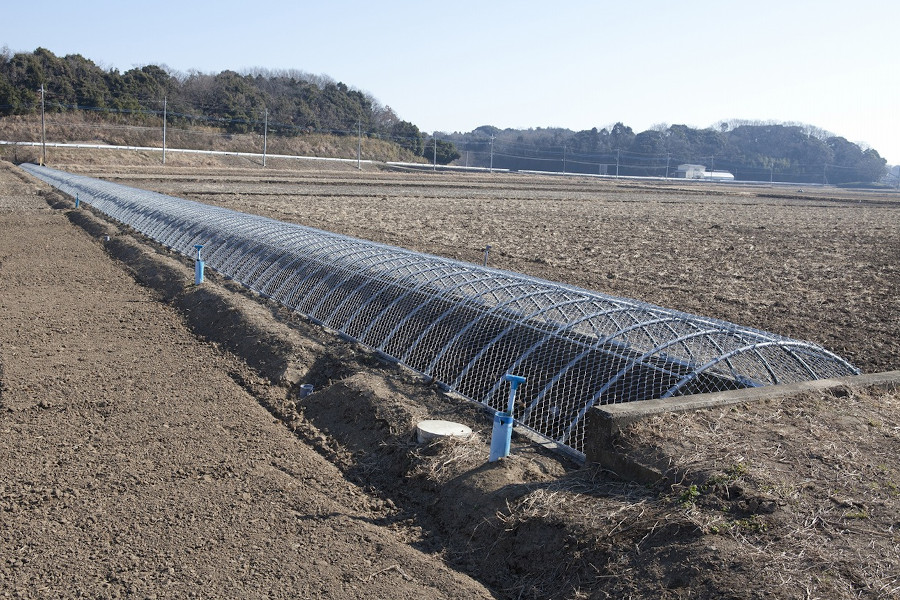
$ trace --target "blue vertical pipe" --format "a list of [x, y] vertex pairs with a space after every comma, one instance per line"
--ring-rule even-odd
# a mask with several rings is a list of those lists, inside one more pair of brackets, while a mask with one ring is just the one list
[[76, 194], [75, 203], [75, 208], [79, 208], [80, 204], [79, 194]]
[[197, 254], [195, 264], [195, 285], [199, 285], [203, 283], [204, 279], [204, 275], [205, 263], [201, 258], [201, 250], [203, 245], [199, 244], [194, 246], [197, 250]]
[[523, 377], [510, 374], [505, 374], [503, 380], [510, 382], [510, 391], [507, 408], [507, 412], [497, 411], [494, 416], [489, 459], [489, 462], [494, 462], [509, 455], [512, 431], [514, 420], [513, 413], [515, 396], [518, 386], [527, 380]]

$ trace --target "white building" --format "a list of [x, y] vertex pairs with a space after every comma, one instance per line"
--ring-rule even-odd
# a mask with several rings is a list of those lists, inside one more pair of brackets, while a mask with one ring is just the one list
[[727, 171], [721, 170], [713, 170], [711, 171], [704, 171], [701, 178], [705, 180], [714, 181], [735, 181], [734, 175]]
[[694, 179], [701, 179], [706, 169], [704, 165], [684, 164], [680, 164], [676, 170], [675, 177], [679, 178]]
[[722, 170], [717, 170], [707, 171], [705, 165], [683, 164], [677, 167], [675, 175], [676, 178], [694, 179], [712, 181], [734, 181], [734, 176], [730, 172]]

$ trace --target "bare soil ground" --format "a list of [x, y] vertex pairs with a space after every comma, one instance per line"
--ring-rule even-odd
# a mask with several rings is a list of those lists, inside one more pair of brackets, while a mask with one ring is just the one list
[[162, 304], [105, 255], [101, 247], [40, 195], [43, 187], [21, 180], [6, 163], [0, 170], [0, 504], [0, 596], [28, 598], [73, 597], [104, 598], [274, 598], [449, 598], [492, 597], [484, 586], [446, 566], [441, 558], [412, 548], [404, 531], [384, 525], [393, 509], [373, 499], [277, 421], [236, 382], [248, 377], [244, 364], [195, 338], [172, 308]]
[[109, 170], [106, 166], [80, 171], [165, 193], [429, 253], [481, 263], [486, 245], [491, 245], [489, 265], [753, 327], [817, 343], [845, 357], [868, 373], [898, 368], [900, 340], [900, 193], [879, 193], [822, 188], [812, 189], [695, 185], [673, 182], [646, 183], [535, 176], [346, 172], [342, 175], [245, 169], [230, 171], [150, 168]]
[[[520, 439], [510, 459], [486, 465], [488, 420], [474, 407], [454, 402], [405, 372], [270, 306], [251, 334], [257, 345], [228, 337], [232, 308], [198, 321], [196, 291], [158, 282], [172, 257], [148, 249], [144, 266], [135, 268], [127, 233], [112, 229], [114, 243], [105, 245], [146, 288], [138, 287], [103, 252], [103, 243], [71, 225], [71, 205], [45, 191], [53, 209], [34, 194], [47, 189], [2, 170], [0, 220], [0, 382], [0, 519], [0, 593], [24, 596], [188, 596], [236, 596], [387, 597], [493, 596], [508, 598], [891, 598], [900, 593], [900, 390], [867, 389], [812, 393], [784, 400], [661, 417], [637, 424], [620, 438], [621, 451], [679, 469], [684, 479], [656, 487], [629, 483], [606, 471], [577, 467]], [[556, 178], [445, 176], [375, 172], [133, 167], [54, 165], [151, 189], [467, 260], [480, 260], [489, 242], [491, 264], [817, 341], [873, 372], [898, 367], [897, 272], [900, 225], [897, 197], [856, 192], [620, 184]], [[413, 443], [415, 421], [443, 417], [471, 424], [478, 434], [473, 440], [422, 445]], [[266, 375], [277, 336], [294, 339], [295, 380]], [[235, 311], [260, 312], [257, 300], [216, 283]], [[302, 401], [295, 396], [297, 381], [314, 381], [318, 391]]]

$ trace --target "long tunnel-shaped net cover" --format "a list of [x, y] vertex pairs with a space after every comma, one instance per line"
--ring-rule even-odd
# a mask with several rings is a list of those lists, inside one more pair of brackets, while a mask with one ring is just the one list
[[850, 363], [816, 345], [728, 323], [530, 277], [397, 248], [42, 167], [22, 165], [28, 172], [179, 253], [194, 257], [199, 243], [207, 266], [284, 305], [389, 356], [492, 410], [505, 410], [508, 390], [501, 377], [508, 372], [528, 379], [517, 391], [514, 415], [518, 423], [580, 455], [584, 448], [584, 416], [593, 405], [623, 402], [834, 377], [859, 373]]

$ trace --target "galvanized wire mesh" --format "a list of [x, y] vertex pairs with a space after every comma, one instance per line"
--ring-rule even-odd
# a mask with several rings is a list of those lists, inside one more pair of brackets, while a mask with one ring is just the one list
[[205, 265], [286, 306], [393, 358], [468, 398], [495, 410], [505, 410], [506, 394], [501, 376], [509, 372], [528, 378], [518, 392], [514, 415], [519, 424], [580, 454], [584, 443], [584, 415], [595, 404], [614, 403], [833, 377], [859, 373], [850, 363], [814, 344], [714, 320], [521, 275], [401, 249], [28, 164], [27, 171], [132, 228], [185, 255], [195, 256], [195, 244], [203, 244]]

